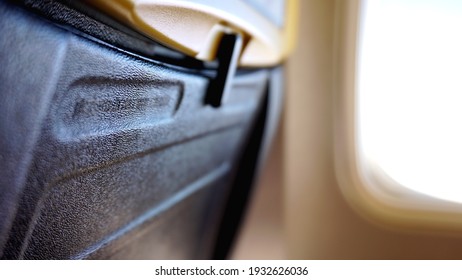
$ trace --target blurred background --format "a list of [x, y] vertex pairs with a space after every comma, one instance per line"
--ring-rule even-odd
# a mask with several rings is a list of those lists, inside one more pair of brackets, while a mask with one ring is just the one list
[[462, 234], [455, 234], [450, 236], [425, 232], [407, 232], [385, 228], [371, 223], [362, 217], [349, 206], [341, 193], [334, 171], [334, 125], [334, 89], [335, 83], [333, 71], [336, 64], [334, 58], [336, 3], [343, 1], [325, 0], [302, 0], [300, 4], [300, 16], [298, 34], [298, 46], [286, 65], [286, 86], [285, 107], [278, 134], [273, 144], [272, 151], [264, 168], [233, 254], [233, 259], [431, 259], [457, 259], [462, 257]]

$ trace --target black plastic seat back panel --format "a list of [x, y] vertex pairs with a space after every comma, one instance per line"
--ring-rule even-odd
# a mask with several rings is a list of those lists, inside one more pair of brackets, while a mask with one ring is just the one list
[[227, 197], [237, 172], [239, 160], [265, 96], [270, 70], [238, 72], [226, 102], [218, 109], [204, 104], [204, 98], [211, 78], [208, 71], [183, 69], [124, 51], [81, 36], [8, 2], [0, 2], [0, 62], [3, 68], [0, 73], [0, 253], [3, 258], [48, 259], [86, 258], [179, 259], [211, 258]]

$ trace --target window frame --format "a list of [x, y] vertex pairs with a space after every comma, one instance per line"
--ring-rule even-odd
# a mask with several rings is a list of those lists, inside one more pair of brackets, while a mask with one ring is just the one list
[[358, 147], [357, 100], [358, 68], [358, 57], [364, 17], [364, 10], [367, 0], [336, 0], [336, 17], [334, 39], [334, 157], [336, 177], [342, 193], [349, 204], [357, 213], [373, 223], [395, 230], [427, 233], [432, 232], [455, 234], [459, 234], [462, 229], [462, 203], [450, 202], [415, 192], [400, 185], [363, 158]]

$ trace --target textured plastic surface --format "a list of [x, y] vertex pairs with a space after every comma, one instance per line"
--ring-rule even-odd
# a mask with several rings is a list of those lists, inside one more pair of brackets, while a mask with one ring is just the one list
[[0, 156], [0, 249], [3, 258], [49, 259], [64, 258], [211, 258], [218, 229], [229, 191], [239, 168], [236, 160], [245, 158], [242, 152], [263, 99], [270, 69], [236, 74], [228, 99], [217, 108], [206, 105], [204, 99], [211, 75], [198, 70], [182, 69], [137, 56], [81, 36], [70, 30], [56, 25], [18, 6], [0, 2], [0, 62], [3, 68], [0, 74]]

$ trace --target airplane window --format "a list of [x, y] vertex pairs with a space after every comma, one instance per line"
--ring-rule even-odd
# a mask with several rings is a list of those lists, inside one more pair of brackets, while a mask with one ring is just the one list
[[365, 3], [361, 20], [358, 54], [357, 99], [357, 138], [360, 154], [366, 163], [370, 163], [398, 184], [409, 189], [437, 198], [462, 203], [462, 173], [460, 169], [462, 165], [462, 37], [460, 33], [462, 29], [462, 1], [454, 0], [379, 0]]

